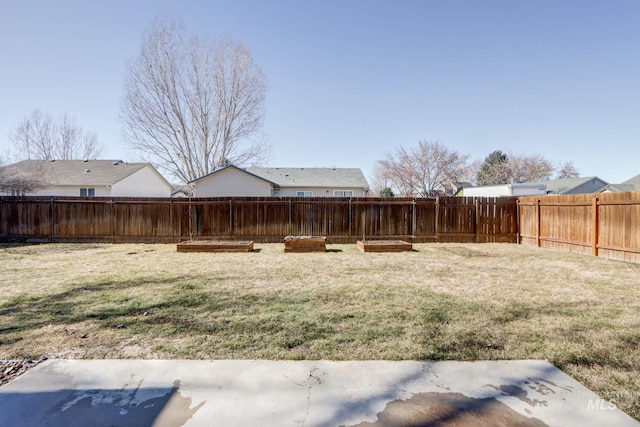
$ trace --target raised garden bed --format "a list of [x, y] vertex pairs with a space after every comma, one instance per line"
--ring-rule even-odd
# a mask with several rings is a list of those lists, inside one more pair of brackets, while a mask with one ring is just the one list
[[284, 238], [285, 252], [326, 252], [326, 237], [322, 236], [288, 236]]
[[177, 252], [252, 252], [254, 243], [253, 241], [213, 240], [195, 240], [191, 241], [186, 241], [177, 244]]
[[400, 240], [366, 240], [364, 241], [357, 241], [358, 248], [364, 252], [392, 252], [413, 251], [412, 244], [408, 242]]

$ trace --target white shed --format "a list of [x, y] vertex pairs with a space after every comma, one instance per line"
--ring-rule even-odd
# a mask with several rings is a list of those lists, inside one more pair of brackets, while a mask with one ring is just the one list
[[463, 196], [482, 197], [516, 196], [539, 195], [546, 195], [546, 188], [544, 184], [538, 183], [533, 184], [508, 184], [488, 186], [468, 187], [463, 189]]

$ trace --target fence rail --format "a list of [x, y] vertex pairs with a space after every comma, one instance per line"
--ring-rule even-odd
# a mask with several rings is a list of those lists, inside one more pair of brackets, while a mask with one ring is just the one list
[[534, 196], [522, 197], [518, 198], [520, 234], [520, 243], [545, 247], [549, 247], [625, 261], [640, 263], [640, 192], [627, 192], [578, 195], [534, 197]]
[[286, 235], [323, 235], [331, 243], [351, 243], [363, 239], [400, 239], [415, 242], [517, 242], [518, 222], [516, 198], [443, 197], [426, 199], [398, 198], [210, 198], [177, 199], [17, 197], [0, 197], [0, 241], [79, 242], [177, 242], [192, 239], [250, 239], [259, 242], [281, 242]]

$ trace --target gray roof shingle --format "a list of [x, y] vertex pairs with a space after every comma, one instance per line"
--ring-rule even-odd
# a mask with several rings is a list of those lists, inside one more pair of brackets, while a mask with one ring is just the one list
[[245, 170], [257, 176], [274, 183], [282, 187], [345, 187], [368, 188], [368, 183], [362, 172], [359, 168], [290, 168], [274, 167], [270, 168], [262, 167], [247, 167]]
[[568, 178], [544, 181], [538, 182], [545, 185], [548, 194], [561, 194], [569, 192], [577, 188], [592, 181], [594, 183], [598, 182], [602, 185], [597, 185], [600, 189], [609, 183], [596, 176], [589, 177]]
[[629, 191], [635, 191], [640, 190], [640, 174], [639, 174], [621, 183], [623, 185], [628, 186], [628, 188], [632, 188], [632, 190], [626, 190]]
[[359, 188], [368, 189], [368, 183], [362, 172], [359, 168], [308, 168], [300, 167], [296, 168], [282, 167], [251, 167], [241, 168], [234, 165], [229, 165], [216, 170], [206, 175], [189, 182], [194, 183], [201, 180], [230, 168], [239, 170], [264, 180], [278, 187], [311, 187], [342, 188]]
[[82, 185], [101, 186], [112, 185], [150, 164], [146, 163], [127, 163], [117, 160], [58, 160], [54, 161], [38, 160], [25, 160], [20, 162], [7, 166], [9, 173], [30, 175], [37, 174], [49, 185], [67, 185], [71, 186]]

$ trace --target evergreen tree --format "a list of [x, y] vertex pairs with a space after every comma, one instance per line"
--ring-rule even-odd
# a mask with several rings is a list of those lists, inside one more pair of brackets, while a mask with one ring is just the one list
[[379, 197], [384, 198], [391, 198], [395, 196], [391, 188], [387, 187], [386, 187], [379, 191]]
[[511, 176], [509, 164], [509, 158], [506, 154], [499, 150], [496, 150], [486, 157], [477, 174], [476, 179], [478, 186], [494, 185], [505, 184], [509, 183], [510, 177]]

